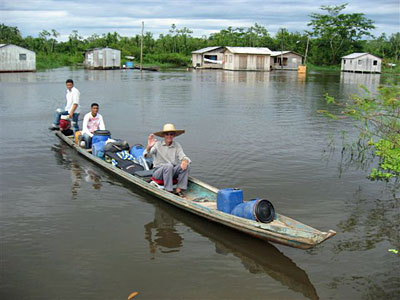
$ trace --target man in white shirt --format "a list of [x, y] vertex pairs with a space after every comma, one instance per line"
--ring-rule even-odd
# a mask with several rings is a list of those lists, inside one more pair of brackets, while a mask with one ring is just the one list
[[91, 148], [91, 143], [93, 135], [93, 133], [97, 130], [105, 130], [105, 126], [103, 118], [98, 112], [100, 106], [96, 103], [92, 103], [91, 106], [91, 112], [88, 113], [84, 116], [82, 128], [82, 137], [85, 142], [85, 148], [87, 149]]
[[55, 111], [54, 116], [52, 127], [48, 128], [51, 130], [59, 130], [60, 119], [62, 115], [68, 115], [70, 120], [72, 120], [72, 125], [74, 132], [79, 131], [78, 118], [79, 118], [80, 110], [79, 106], [80, 94], [79, 90], [74, 87], [74, 83], [72, 79], [68, 79], [66, 82], [67, 91], [66, 92], [66, 99], [67, 103], [64, 110], [60, 109], [60, 108]]

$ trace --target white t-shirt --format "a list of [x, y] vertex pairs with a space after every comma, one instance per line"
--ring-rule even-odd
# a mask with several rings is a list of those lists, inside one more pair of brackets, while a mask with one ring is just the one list
[[80, 94], [79, 90], [74, 87], [70, 90], [67, 89], [66, 95], [66, 99], [67, 103], [65, 107], [65, 111], [71, 112], [70, 111], [72, 108], [73, 104], [77, 104], [78, 105], [75, 111], [75, 113], [80, 113], [80, 107], [79, 102]]
[[105, 125], [103, 119], [101, 115], [97, 113], [95, 117], [93, 117], [91, 111], [84, 116], [82, 128], [82, 132], [83, 134], [85, 133], [92, 137], [93, 136], [93, 132], [97, 130], [105, 130]]

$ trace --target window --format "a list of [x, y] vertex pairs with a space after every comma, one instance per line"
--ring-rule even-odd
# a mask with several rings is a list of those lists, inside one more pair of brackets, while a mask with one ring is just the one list
[[229, 63], [232, 63], [232, 55], [229, 55]]
[[378, 62], [377, 60], [374, 60], [373, 63], [374, 66], [376, 66]]
[[217, 59], [217, 55], [204, 55], [204, 58], [211, 60], [212, 60], [216, 61]]
[[98, 54], [98, 59], [103, 59], [103, 55], [102, 51], [99, 51]]
[[346, 64], [346, 60], [344, 58], [343, 63], [344, 64]]
[[358, 65], [362, 65], [362, 60], [358, 60]]
[[228, 60], [228, 55], [225, 55], [225, 61], [227, 64]]
[[26, 54], [19, 54], [19, 60], [26, 60]]

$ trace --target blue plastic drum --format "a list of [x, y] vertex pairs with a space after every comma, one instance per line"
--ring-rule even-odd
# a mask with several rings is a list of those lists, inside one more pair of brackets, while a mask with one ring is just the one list
[[236, 206], [231, 212], [231, 214], [240, 217], [264, 223], [268, 223], [273, 221], [275, 217], [275, 211], [273, 206], [271, 202], [265, 199], [256, 199], [244, 202]]
[[92, 144], [94, 144], [101, 141], [107, 141], [108, 138], [111, 138], [111, 134], [110, 131], [106, 130], [96, 130], [93, 134], [92, 140]]

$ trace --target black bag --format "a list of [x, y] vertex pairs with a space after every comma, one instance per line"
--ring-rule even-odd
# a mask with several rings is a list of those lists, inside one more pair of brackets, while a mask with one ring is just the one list
[[138, 171], [143, 171], [144, 169], [144, 167], [130, 160], [126, 160], [122, 159], [118, 156], [116, 152], [106, 151], [105, 150], [105, 155], [113, 159], [117, 162], [117, 167], [129, 173], [130, 174], [135, 175], [135, 172]]
[[119, 152], [125, 150], [129, 151], [130, 149], [130, 148], [129, 144], [125, 141], [119, 141], [121, 140], [114, 142], [108, 142], [105, 146], [104, 151], [106, 152], [110, 152], [114, 153]]

